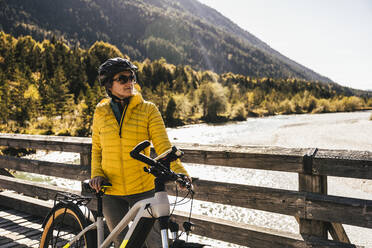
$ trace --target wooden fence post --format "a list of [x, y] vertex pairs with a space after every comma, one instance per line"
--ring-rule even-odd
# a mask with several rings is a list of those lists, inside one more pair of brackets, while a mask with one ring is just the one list
[[[327, 194], [327, 176], [313, 175], [312, 170], [312, 162], [315, 155], [318, 149], [316, 148], [309, 151], [303, 158], [303, 173], [299, 173], [299, 192], [311, 192], [316, 193]], [[307, 219], [300, 218], [299, 220], [300, 234], [304, 236], [304, 238], [307, 236], [317, 236], [322, 238], [327, 239], [328, 235], [327, 230], [327, 222], [315, 220]]]
[[90, 170], [91, 158], [91, 153], [80, 153], [80, 164], [81, 166], [85, 166], [89, 167], [89, 171]]

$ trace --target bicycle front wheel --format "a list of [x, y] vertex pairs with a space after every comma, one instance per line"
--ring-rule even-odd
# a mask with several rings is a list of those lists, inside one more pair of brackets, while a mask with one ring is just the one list
[[[79, 208], [74, 205], [70, 204], [58, 203], [52, 210], [44, 222], [45, 225], [40, 242], [40, 248], [56, 248], [63, 247], [70, 241], [88, 225], [88, 223], [86, 219], [82, 213]], [[78, 240], [71, 245], [65, 247], [80, 247], [89, 248], [94, 247], [94, 237], [91, 232], [87, 232]]]

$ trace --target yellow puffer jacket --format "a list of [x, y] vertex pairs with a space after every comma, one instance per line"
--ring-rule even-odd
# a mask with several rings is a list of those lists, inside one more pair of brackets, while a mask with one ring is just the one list
[[[137, 92], [131, 99], [125, 114], [121, 132], [121, 138], [119, 135], [119, 125], [112, 110], [110, 103], [111, 99], [104, 99], [97, 105], [93, 119], [92, 149], [91, 178], [99, 176], [105, 177], [111, 182], [113, 186], [107, 189], [106, 194], [115, 195], [130, 195], [140, 193], [154, 189], [154, 176], [143, 171], [145, 164], [131, 158], [129, 153], [136, 145], [144, 140], [148, 140], [152, 141], [156, 152], [160, 154], [171, 148], [162, 118], [158, 110], [154, 104], [143, 100], [142, 96]], [[179, 160], [171, 163], [171, 169], [177, 173], [181, 173], [188, 175], [186, 171]], [[149, 156], [150, 148], [145, 149], [145, 155]]]

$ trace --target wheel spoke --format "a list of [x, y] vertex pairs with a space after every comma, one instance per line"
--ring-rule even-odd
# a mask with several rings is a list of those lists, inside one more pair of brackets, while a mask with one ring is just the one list
[[[53, 248], [62, 247], [70, 241], [87, 225], [85, 220], [82, 214], [76, 212], [75, 210], [67, 208], [57, 208], [53, 214], [51, 215], [50, 219], [45, 226], [41, 242], [44, 244], [42, 248], [47, 248], [51, 247]], [[84, 235], [71, 246], [72, 247], [83, 247], [87, 248], [90, 246], [87, 244], [88, 238], [88, 234]]]

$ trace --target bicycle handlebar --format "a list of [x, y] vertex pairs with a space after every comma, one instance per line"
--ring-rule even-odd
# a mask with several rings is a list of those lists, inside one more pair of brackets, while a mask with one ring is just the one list
[[142, 151], [150, 145], [150, 142], [147, 140], [144, 141], [138, 144], [137, 145], [130, 153], [130, 156], [135, 159], [145, 163], [146, 164], [147, 164], [150, 166], [156, 166], [156, 161], [145, 155], [139, 152], [141, 152]]
[[178, 149], [174, 146], [170, 149], [157, 157], [153, 159], [139, 152], [141, 152], [150, 145], [150, 141], [146, 140], [137, 145], [130, 153], [131, 157], [144, 163], [150, 166], [150, 168], [144, 168], [146, 172], [153, 174], [155, 177], [160, 178], [167, 180], [180, 182], [184, 187], [190, 188], [192, 187], [190, 182], [185, 182], [184, 175], [173, 172], [170, 168], [170, 162], [174, 161], [182, 156], [183, 156], [183, 152]]

